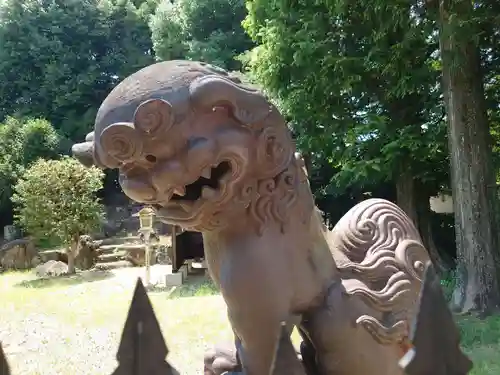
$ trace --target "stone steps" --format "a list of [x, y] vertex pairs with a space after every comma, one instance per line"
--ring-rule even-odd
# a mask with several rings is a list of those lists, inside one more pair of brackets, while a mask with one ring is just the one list
[[125, 251], [116, 251], [111, 253], [99, 255], [97, 259], [97, 263], [108, 263], [122, 260], [126, 260], [125, 259], [128, 253]]
[[107, 267], [110, 263], [112, 268], [117, 267], [121, 264], [126, 264], [126, 266], [132, 266], [135, 262], [130, 262], [130, 259], [136, 260], [138, 256], [141, 257], [141, 253], [145, 251], [145, 245], [141, 243], [138, 236], [126, 236], [114, 238], [104, 240], [101, 246], [97, 250], [98, 254], [96, 267]]
[[104, 263], [97, 263], [95, 267], [96, 269], [105, 270], [115, 269], [120, 268], [131, 267], [135, 266], [130, 262], [125, 260], [121, 260], [117, 261]]
[[144, 250], [146, 246], [143, 244], [124, 244], [116, 247], [116, 250], [125, 251]]
[[103, 239], [101, 247], [104, 246], [119, 245], [131, 243], [139, 243], [140, 241], [139, 237], [137, 236], [124, 236], [122, 237], [116, 237]]
[[118, 246], [116, 245], [101, 245], [97, 250], [97, 251], [100, 255], [111, 254], [116, 251], [116, 250]]

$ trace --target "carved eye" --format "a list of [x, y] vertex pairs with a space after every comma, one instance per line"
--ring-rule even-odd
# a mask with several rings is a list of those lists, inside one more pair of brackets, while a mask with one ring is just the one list
[[153, 164], [156, 163], [157, 159], [156, 156], [149, 154], [145, 156], [146, 161], [148, 161], [148, 162]]

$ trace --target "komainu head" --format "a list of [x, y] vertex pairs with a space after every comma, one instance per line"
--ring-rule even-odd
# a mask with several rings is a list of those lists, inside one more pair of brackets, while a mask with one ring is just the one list
[[[276, 108], [259, 92], [247, 86], [220, 69], [204, 63], [185, 61], [166, 61], [149, 66], [128, 77], [113, 90], [101, 105], [96, 118], [94, 132], [88, 135], [86, 141], [73, 147], [73, 154], [86, 165], [94, 164], [104, 168], [119, 168], [122, 190], [133, 200], [152, 205], [164, 221], [177, 224], [192, 230], [213, 230], [241, 217], [258, 195], [265, 195], [265, 190], [277, 190], [275, 185], [280, 184], [292, 191], [298, 182], [295, 173], [286, 173], [294, 159], [294, 147], [284, 120]], [[269, 205], [256, 209], [263, 212], [279, 208]]]

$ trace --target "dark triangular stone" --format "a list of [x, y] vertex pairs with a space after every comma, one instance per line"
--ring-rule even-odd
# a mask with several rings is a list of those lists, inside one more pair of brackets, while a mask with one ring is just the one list
[[426, 266], [423, 286], [420, 294], [419, 309], [415, 320], [412, 325], [411, 340], [413, 346], [400, 361], [400, 365], [407, 375], [465, 375], [472, 369], [472, 363], [463, 353], [460, 348], [460, 335], [442, 292], [438, 276], [430, 262]]
[[117, 354], [117, 359], [120, 364], [112, 375], [170, 375], [176, 373], [165, 360], [168, 350], [149, 298], [140, 277], [137, 282], [127, 318], [122, 334], [119, 348]]
[[0, 341], [0, 375], [10, 375], [10, 369], [4, 352]]

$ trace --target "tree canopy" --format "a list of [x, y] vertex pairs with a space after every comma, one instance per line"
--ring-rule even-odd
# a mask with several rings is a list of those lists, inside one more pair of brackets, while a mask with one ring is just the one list
[[498, 71], [494, 68], [500, 25], [492, 9], [499, 7], [488, 1], [473, 3], [460, 0], [454, 2], [438, 1], [408, 3], [393, 1], [321, 1], [313, 3], [257, 0], [247, 2], [249, 13], [243, 25], [257, 45], [246, 57], [251, 74], [269, 93], [288, 116], [297, 135], [299, 147], [309, 154], [313, 168], [324, 168], [325, 163], [334, 171], [320, 192], [338, 195], [353, 187], [365, 190], [375, 183], [392, 182], [396, 189], [396, 201], [417, 224], [434, 261], [440, 264], [430, 222], [429, 197], [453, 190], [459, 266], [469, 271], [459, 275], [463, 286], [458, 309], [488, 309], [500, 299], [496, 258], [496, 208], [498, 197], [491, 193], [491, 176], [499, 170], [491, 162], [490, 130], [496, 136], [498, 109]]
[[13, 192], [13, 187], [28, 166], [39, 158], [54, 158], [58, 156], [62, 146], [60, 137], [50, 123], [45, 120], [28, 118], [26, 119], [20, 119], [12, 117], [7, 117], [3, 124], [0, 124], [0, 162], [0, 212], [4, 212], [0, 221], [6, 224], [12, 219], [11, 212], [12, 206], [10, 198]]
[[26, 232], [37, 238], [53, 238], [69, 247], [69, 256], [75, 256], [76, 244], [80, 235], [91, 233], [96, 229], [103, 214], [103, 208], [96, 196], [97, 191], [102, 188], [103, 172], [96, 167], [86, 168], [75, 159], [67, 156], [59, 160], [39, 160], [26, 170], [18, 181], [14, 188], [15, 193], [12, 198], [16, 206], [16, 219]]
[[229, 70], [239, 70], [241, 66], [238, 56], [253, 46], [251, 39], [244, 31], [241, 24], [246, 15], [245, 0], [179, 0], [172, 3], [165, 0], [159, 7], [151, 21], [152, 38], [157, 57], [163, 60], [176, 59], [182, 58], [203, 61], [214, 64]]
[[121, 0], [5, 0], [0, 9], [0, 82], [9, 83], [0, 85], [0, 118], [15, 113], [45, 118], [66, 136], [75, 141], [82, 138], [91, 129], [98, 107], [109, 91], [121, 80], [131, 73], [153, 61], [153, 53], [148, 24], [148, 16], [140, 12], [131, 1]]

